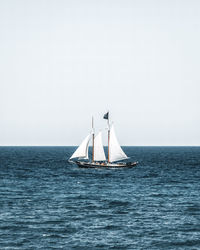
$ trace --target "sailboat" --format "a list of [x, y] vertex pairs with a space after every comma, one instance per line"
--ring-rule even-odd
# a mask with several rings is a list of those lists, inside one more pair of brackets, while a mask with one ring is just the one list
[[[108, 112], [102, 117], [108, 121], [108, 151], [107, 160], [106, 158], [102, 141], [102, 134], [101, 130], [95, 137], [94, 129], [94, 125], [93, 118], [92, 119], [92, 132], [84, 139], [80, 145], [72, 155], [69, 160], [70, 163], [74, 163], [78, 165], [79, 167], [84, 168], [116, 168], [131, 167], [136, 166], [138, 162], [122, 162], [122, 160], [127, 160], [129, 157], [125, 154], [120, 145], [115, 134], [114, 125], [110, 125], [109, 120], [109, 112]], [[88, 153], [89, 143], [92, 138], [92, 158], [93, 159], [89, 160]]]

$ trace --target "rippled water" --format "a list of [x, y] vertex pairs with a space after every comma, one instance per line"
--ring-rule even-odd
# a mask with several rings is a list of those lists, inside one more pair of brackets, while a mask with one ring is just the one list
[[200, 249], [200, 147], [124, 147], [125, 152], [129, 155], [133, 155], [132, 160], [138, 160], [140, 165], [131, 169], [80, 169], [74, 165], [70, 165], [67, 160], [73, 151], [74, 147], [0, 147], [0, 249]]

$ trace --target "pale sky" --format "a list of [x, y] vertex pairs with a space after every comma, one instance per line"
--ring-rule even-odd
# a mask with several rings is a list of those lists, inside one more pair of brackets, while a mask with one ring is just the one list
[[78, 145], [91, 129], [91, 116], [94, 115], [96, 131], [100, 128], [105, 129], [107, 122], [101, 118], [108, 109], [111, 113], [111, 118], [114, 123], [117, 136], [121, 145], [173, 145], [200, 145], [200, 1], [188, 0], [93, 0], [89, 1], [81, 0], [0, 0], [0, 145]]

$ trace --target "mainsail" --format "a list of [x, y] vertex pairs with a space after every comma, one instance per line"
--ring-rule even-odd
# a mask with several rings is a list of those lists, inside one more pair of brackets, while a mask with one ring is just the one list
[[126, 154], [124, 152], [120, 146], [115, 134], [114, 128], [113, 124], [110, 130], [110, 136], [109, 153], [109, 158], [110, 162], [113, 162], [126, 159], [128, 158]]
[[88, 159], [88, 150], [89, 142], [91, 135], [90, 133], [83, 141], [81, 144], [73, 154], [70, 158], [70, 159], [77, 158], [81, 158]]
[[94, 161], [106, 161], [106, 159], [103, 146], [102, 139], [102, 132], [100, 132], [95, 136], [94, 141]]

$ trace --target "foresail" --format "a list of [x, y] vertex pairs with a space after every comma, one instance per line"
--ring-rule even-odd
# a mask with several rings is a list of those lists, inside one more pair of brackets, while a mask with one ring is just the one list
[[77, 158], [83, 158], [88, 159], [88, 150], [89, 142], [91, 135], [89, 134], [83, 141], [81, 144], [76, 150], [70, 158], [70, 159]]
[[114, 128], [113, 124], [110, 130], [110, 145], [109, 149], [110, 155], [109, 154], [110, 158], [110, 162], [113, 162], [123, 160], [128, 158], [126, 154], [124, 152], [120, 146], [115, 134]]
[[95, 138], [94, 141], [94, 161], [106, 161], [105, 153], [104, 150], [102, 140], [102, 132], [99, 132]]
[[84, 160], [82, 159], [88, 160], [89, 159], [88, 155], [89, 145], [89, 141], [88, 144], [86, 151], [86, 156], [84, 157], [79, 157], [79, 159]]

